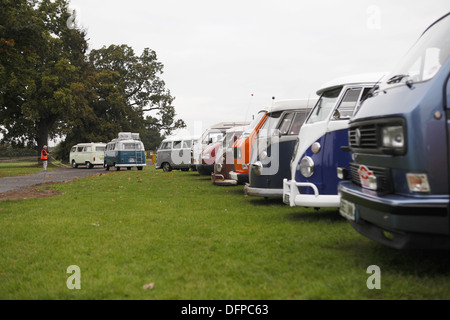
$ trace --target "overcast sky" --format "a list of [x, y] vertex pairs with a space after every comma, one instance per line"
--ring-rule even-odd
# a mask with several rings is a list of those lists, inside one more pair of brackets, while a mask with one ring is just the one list
[[390, 71], [429, 25], [450, 10], [450, 0], [424, 0], [369, 1], [353, 0], [343, 1], [321, 0], [310, 1], [290, 0], [127, 0], [71, 0], [70, 7], [77, 12], [76, 23], [87, 31], [90, 49], [98, 49], [104, 46], [127, 44], [134, 49], [136, 55], [140, 55], [145, 47], [155, 50], [159, 60], [164, 66], [162, 77], [175, 99], [174, 104], [177, 116], [186, 122], [188, 132], [198, 134], [214, 123], [225, 121], [249, 121], [258, 110], [271, 102], [272, 97], [278, 99], [292, 99], [313, 97], [322, 84], [337, 77], [361, 73]]

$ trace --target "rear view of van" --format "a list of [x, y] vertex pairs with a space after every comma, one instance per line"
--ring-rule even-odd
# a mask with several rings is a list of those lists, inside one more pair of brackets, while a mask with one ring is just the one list
[[69, 159], [71, 164], [73, 168], [77, 168], [80, 165], [85, 165], [87, 169], [91, 169], [95, 165], [103, 165], [104, 161], [104, 152], [106, 147], [106, 143], [96, 143], [92, 142], [90, 143], [80, 143], [72, 147], [70, 153]]

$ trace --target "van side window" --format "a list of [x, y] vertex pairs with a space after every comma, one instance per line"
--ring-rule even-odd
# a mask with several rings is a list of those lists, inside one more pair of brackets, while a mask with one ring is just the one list
[[91, 146], [87, 146], [84, 148], [84, 152], [91, 152], [92, 151], [92, 147]]
[[289, 135], [297, 135], [299, 132], [307, 116], [307, 113], [305, 112], [298, 112], [297, 114], [296, 112], [293, 122], [293, 124], [290, 130], [289, 131]]
[[189, 140], [187, 141], [183, 141], [183, 148], [191, 148], [191, 142], [193, 141]]
[[74, 147], [76, 146], [72, 147], [71, 152], [76, 152], [76, 147]]
[[280, 125], [279, 126], [280, 133], [285, 136], [288, 132], [292, 122], [294, 115], [294, 113], [287, 113], [282, 120]]
[[83, 146], [79, 146], [78, 148], [77, 146], [77, 152], [82, 152], [84, 147]]
[[333, 120], [344, 119], [349, 119], [353, 114], [355, 108], [359, 99], [362, 88], [354, 88], [352, 89], [348, 89], [345, 94], [340, 104], [333, 115]]
[[170, 146], [171, 142], [164, 142], [161, 144], [160, 150], [161, 148], [161, 150], [170, 149]]
[[174, 141], [173, 144], [173, 149], [180, 149], [181, 147], [181, 141]]
[[105, 147], [103, 146], [96, 146], [95, 149], [97, 151], [105, 151]]

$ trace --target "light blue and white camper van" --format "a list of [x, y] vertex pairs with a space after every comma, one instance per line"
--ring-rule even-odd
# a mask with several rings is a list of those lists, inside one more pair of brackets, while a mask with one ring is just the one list
[[114, 166], [118, 172], [123, 167], [129, 170], [134, 167], [141, 171], [146, 164], [144, 144], [141, 141], [138, 133], [124, 132], [120, 132], [117, 137], [107, 144], [104, 157], [104, 168], [107, 170]]

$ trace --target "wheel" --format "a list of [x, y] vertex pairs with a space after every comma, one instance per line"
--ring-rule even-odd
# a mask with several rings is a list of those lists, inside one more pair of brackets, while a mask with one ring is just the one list
[[142, 170], [144, 168], [142, 167], [137, 167], [138, 170]]
[[77, 168], [78, 165], [77, 164], [74, 159], [73, 161], [72, 159], [72, 168]]
[[86, 168], [88, 169], [92, 169], [93, 167], [93, 166], [89, 161], [87, 162], [86, 163]]
[[131, 170], [131, 167], [127, 167], [127, 170]]
[[120, 171], [120, 167], [116, 166], [116, 171]]
[[172, 170], [172, 169], [169, 163], [167, 163], [167, 162], [163, 164], [162, 167], [163, 171], [168, 172]]
[[108, 164], [104, 163], [104, 167], [106, 171], [109, 171], [110, 168]]

